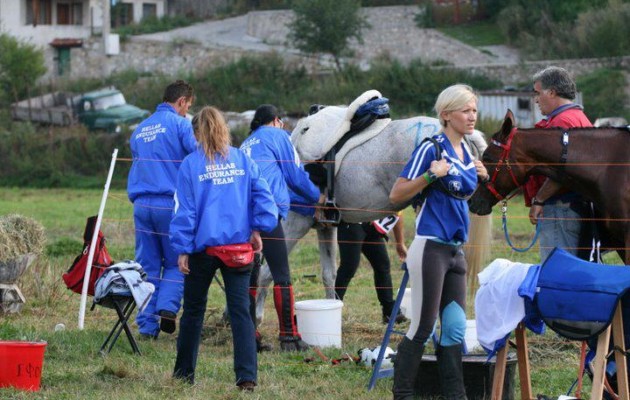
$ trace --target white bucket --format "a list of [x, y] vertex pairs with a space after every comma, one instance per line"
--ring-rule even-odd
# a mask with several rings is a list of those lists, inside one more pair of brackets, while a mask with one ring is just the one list
[[466, 324], [465, 339], [464, 337], [466, 348], [466, 353], [479, 352], [483, 351], [483, 349], [479, 343], [477, 337], [476, 324], [476, 320], [467, 320]]
[[322, 347], [332, 347], [341, 348], [342, 339], [342, 312], [343, 302], [339, 300], [324, 299], [299, 301], [295, 303], [295, 309], [298, 326], [303, 341], [310, 345]]
[[406, 288], [400, 306], [400, 310], [403, 315], [410, 320], [411, 316], [411, 288]]

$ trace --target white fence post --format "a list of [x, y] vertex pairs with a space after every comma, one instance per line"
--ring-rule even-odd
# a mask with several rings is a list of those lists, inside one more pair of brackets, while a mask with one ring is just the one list
[[83, 282], [78, 320], [78, 326], [79, 330], [83, 330], [87, 298], [87, 294], [88, 284], [90, 279], [96, 243], [101, 224], [105, 206], [114, 169], [117, 158], [118, 149], [114, 149], [107, 179], [104, 188], [103, 194], [100, 205], [88, 255], [87, 265]]

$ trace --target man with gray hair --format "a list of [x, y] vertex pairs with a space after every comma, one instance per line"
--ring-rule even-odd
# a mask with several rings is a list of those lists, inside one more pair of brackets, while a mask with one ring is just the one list
[[[588, 259], [588, 255], [579, 252], [580, 246], [580, 237], [583, 226], [580, 220], [586, 215], [588, 207], [584, 199], [576, 193], [552, 180], [543, 176], [536, 175], [531, 177], [524, 187], [524, 196], [526, 206], [530, 207], [529, 217], [532, 224], [541, 223], [540, 230], [540, 248], [541, 264], [555, 247], [560, 247], [573, 254]], [[535, 98], [541, 112], [545, 117], [534, 126], [538, 128], [561, 128], [566, 129], [593, 126], [583, 111], [583, 107], [573, 102], [577, 92], [576, 85], [568, 71], [562, 68], [550, 66], [533, 75]]]

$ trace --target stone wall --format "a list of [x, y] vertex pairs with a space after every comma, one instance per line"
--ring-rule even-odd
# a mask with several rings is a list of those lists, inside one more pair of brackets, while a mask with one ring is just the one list
[[[262, 53], [233, 47], [219, 47], [215, 48], [191, 42], [183, 42], [177, 41], [169, 42], [142, 40], [144, 41], [131, 41], [120, 44], [120, 54], [109, 56], [103, 55], [103, 41], [99, 38], [84, 40], [83, 47], [71, 49], [71, 72], [70, 79], [85, 78], [96, 78], [131, 69], [144, 73], [151, 73], [175, 76], [206, 70], [235, 61], [246, 55], [255, 56]], [[296, 67], [304, 66], [310, 71], [320, 71], [319, 65], [330, 65], [329, 60], [314, 56], [291, 53], [282, 56], [285, 62]], [[44, 50], [48, 71], [41, 81], [46, 82], [58, 80], [56, 62], [56, 50], [49, 48]]]

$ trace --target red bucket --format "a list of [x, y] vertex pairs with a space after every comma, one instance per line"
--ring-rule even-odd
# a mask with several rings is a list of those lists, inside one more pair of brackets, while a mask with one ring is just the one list
[[5, 387], [13, 387], [30, 391], [39, 391], [40, 387], [45, 348], [48, 342], [7, 341], [0, 341], [0, 388]]

